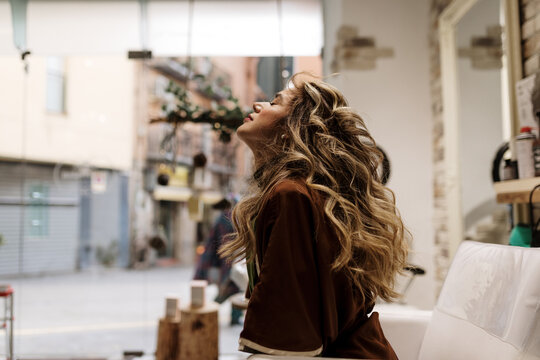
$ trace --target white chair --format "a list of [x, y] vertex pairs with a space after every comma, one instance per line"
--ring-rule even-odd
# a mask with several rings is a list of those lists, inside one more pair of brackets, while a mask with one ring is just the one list
[[[383, 307], [379, 308], [381, 323], [386, 336], [401, 360], [453, 360], [458, 359], [477, 360], [540, 360], [540, 249], [534, 249], [464, 241], [460, 247], [453, 261], [442, 289], [437, 303], [432, 313], [408, 308], [401, 312], [389, 311]], [[267, 359], [294, 360], [302, 358], [273, 357], [265, 355], [252, 355], [249, 360]]]
[[[485, 359], [524, 360], [540, 359], [540, 249], [532, 249], [466, 241], [462, 243], [453, 261], [430, 320], [426, 323], [426, 312], [410, 313], [397, 315], [381, 311], [380, 315], [382, 327], [400, 359], [405, 360]], [[416, 349], [405, 345], [416, 344], [422, 336], [422, 341]], [[407, 330], [397, 332], [396, 327]], [[422, 329], [425, 324], [425, 335]]]

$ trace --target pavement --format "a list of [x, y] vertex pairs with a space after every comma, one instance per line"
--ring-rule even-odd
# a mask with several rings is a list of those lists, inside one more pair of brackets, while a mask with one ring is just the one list
[[[181, 304], [189, 301], [189, 283], [193, 274], [192, 268], [171, 267], [140, 270], [112, 269], [96, 269], [75, 273], [23, 278], [0, 278], [0, 284], [10, 284], [14, 289], [14, 303], [15, 323], [14, 350], [16, 359], [83, 359], [88, 358], [123, 359], [123, 351], [143, 351], [145, 359], [153, 359], [156, 343], [158, 319], [164, 315], [166, 295], [179, 296]], [[239, 335], [243, 325], [230, 326], [231, 303], [227, 301], [220, 306], [219, 315], [220, 330], [219, 337], [220, 360], [234, 360], [247, 359], [247, 354], [237, 351]], [[206, 298], [210, 302], [217, 293], [216, 285], [207, 287]], [[5, 358], [4, 334], [0, 330], [0, 359]], [[0, 318], [4, 305], [0, 304]]]

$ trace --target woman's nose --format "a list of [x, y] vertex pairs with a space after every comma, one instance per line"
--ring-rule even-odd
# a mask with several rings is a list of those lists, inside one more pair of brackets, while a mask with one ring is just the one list
[[253, 110], [257, 113], [261, 111], [262, 109], [262, 105], [259, 103], [254, 103], [253, 106]]

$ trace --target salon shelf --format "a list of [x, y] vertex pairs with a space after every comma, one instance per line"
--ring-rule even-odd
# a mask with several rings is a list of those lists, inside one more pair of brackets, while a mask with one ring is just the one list
[[[527, 203], [529, 200], [529, 196], [530, 192], [536, 185], [540, 184], [540, 177], [536, 177], [534, 178], [511, 180], [498, 182], [494, 183], [494, 189], [496, 193], [496, 201], [499, 203]], [[533, 202], [540, 202], [540, 190], [537, 190], [533, 195]]]

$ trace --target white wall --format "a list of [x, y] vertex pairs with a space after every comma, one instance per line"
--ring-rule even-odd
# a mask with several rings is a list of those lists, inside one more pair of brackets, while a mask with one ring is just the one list
[[329, 47], [325, 47], [325, 74], [331, 74], [329, 66], [332, 58], [337, 29], [342, 25], [358, 26], [359, 36], [374, 36], [378, 47], [389, 47], [394, 49], [394, 57], [379, 59], [375, 70], [364, 71], [356, 70], [341, 70], [339, 78], [329, 80], [343, 91], [352, 106], [362, 115], [375, 139], [386, 151], [391, 161], [392, 173], [388, 186], [395, 192], [398, 206], [406, 223], [413, 235], [411, 262], [425, 268], [428, 274], [415, 280], [408, 293], [407, 300], [409, 304], [422, 308], [431, 308], [435, 301], [432, 215], [433, 211], [432, 154], [432, 130], [430, 106], [428, 31], [429, 0], [343, 0], [339, 2], [327, 0], [325, 4], [325, 42]]
[[22, 64], [18, 57], [0, 57], [0, 98], [5, 100], [0, 108], [0, 157], [20, 158], [23, 156], [30, 160], [76, 164], [86, 164], [99, 167], [122, 169], [129, 169], [132, 163], [134, 104], [134, 64], [123, 56], [111, 57], [70, 57], [65, 59], [66, 73], [66, 114], [54, 114], [46, 112], [46, 57], [29, 56], [29, 76], [25, 79]]

